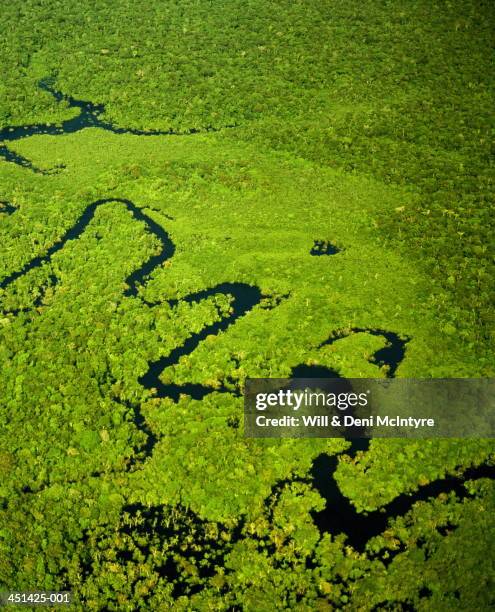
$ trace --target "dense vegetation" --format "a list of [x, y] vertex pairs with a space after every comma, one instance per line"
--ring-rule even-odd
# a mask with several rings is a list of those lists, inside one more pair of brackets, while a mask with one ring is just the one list
[[[79, 609], [269, 610], [398, 609], [407, 605], [420, 610], [489, 609], [493, 604], [494, 521], [493, 444], [490, 440], [375, 440], [361, 451], [342, 440], [254, 440], [243, 438], [241, 388], [246, 376], [287, 376], [299, 363], [325, 366], [349, 377], [385, 376], [388, 372], [370, 358], [384, 343], [383, 337], [357, 332], [321, 347], [332, 333], [355, 329], [387, 329], [409, 340], [397, 377], [493, 376], [493, 73], [490, 69], [494, 16], [490, 3], [404, 1], [259, 2], [149, 1], [145, 11], [128, 1], [30, 0], [5, 4], [0, 15], [0, 127], [64, 122], [80, 111], [37, 86], [41, 78], [52, 77], [58, 91], [105, 107], [103, 120], [128, 129], [201, 133], [175, 136], [136, 136], [93, 128], [69, 134], [34, 136], [6, 142], [8, 150], [46, 173], [0, 159], [0, 589], [72, 589]], [[186, 297], [226, 283], [257, 287], [263, 298], [223, 331], [210, 333], [160, 375], [160, 382], [185, 388], [177, 398], [161, 397], [140, 383], [149, 366], [231, 315], [236, 297], [221, 290], [192, 302]], [[333, 525], [332, 505], [339, 501], [334, 485], [359, 514], [387, 508], [404, 494], [412, 502], [403, 512], [389, 513], [389, 525], [379, 535], [364, 533], [359, 543]], [[170, 253], [143, 279], [128, 280], [164, 247], [153, 223], [168, 234]], [[103, 201], [75, 238], [54, 249], [93, 203]], [[316, 459], [329, 455], [333, 468], [318, 474]], [[201, 400], [186, 392], [191, 383], [209, 390]], [[336, 245], [327, 255], [313, 257], [314, 245]], [[140, 217], [121, 204], [125, 199], [142, 212]]]

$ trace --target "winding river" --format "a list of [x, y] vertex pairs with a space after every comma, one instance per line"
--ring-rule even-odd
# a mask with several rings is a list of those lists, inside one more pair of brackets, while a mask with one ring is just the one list
[[228, 125], [220, 127], [207, 126], [202, 128], [193, 128], [183, 131], [168, 130], [164, 131], [158, 130], [141, 130], [132, 128], [118, 127], [102, 118], [105, 112], [105, 105], [92, 103], [88, 101], [78, 100], [55, 89], [53, 78], [46, 78], [39, 81], [38, 86], [44, 91], [52, 95], [57, 102], [66, 102], [70, 108], [75, 108], [79, 110], [79, 114], [72, 118], [62, 121], [60, 125], [44, 123], [19, 126], [7, 126], [0, 129], [0, 158], [40, 174], [52, 174], [60, 169], [43, 170], [35, 166], [27, 159], [9, 149], [6, 143], [19, 140], [36, 135], [47, 135], [54, 136], [75, 133], [87, 128], [98, 128], [116, 134], [125, 134], [141, 136], [186, 136], [200, 133], [217, 132], [221, 130], [236, 127], [235, 125]]
[[[6, 289], [17, 280], [32, 270], [51, 262], [54, 255], [62, 250], [67, 243], [80, 237], [94, 217], [96, 210], [101, 206], [109, 204], [125, 207], [136, 221], [143, 222], [147, 231], [155, 236], [161, 244], [160, 251], [151, 257], [125, 279], [127, 287], [123, 296], [138, 298], [151, 309], [165, 303], [174, 309], [180, 302], [198, 303], [215, 295], [225, 295], [232, 300], [230, 314], [190, 335], [182, 345], [175, 348], [168, 355], [148, 364], [148, 370], [139, 379], [139, 383], [159, 397], [167, 397], [177, 402], [181, 393], [199, 400], [213, 392], [227, 392], [240, 396], [240, 392], [223, 387], [216, 389], [198, 384], [177, 385], [172, 383], [166, 384], [161, 382], [160, 375], [165, 368], [178, 364], [181, 357], [191, 354], [206, 337], [224, 331], [259, 304], [264, 296], [258, 286], [236, 282], [221, 283], [210, 288], [189, 294], [179, 299], [165, 299], [158, 302], [151, 302], [142, 297], [139, 288], [145, 287], [151, 273], [174, 255], [175, 246], [166, 230], [128, 199], [109, 198], [98, 200], [87, 205], [78, 219], [44, 254], [34, 257], [18, 270], [11, 273], [0, 281], [0, 289]], [[389, 366], [388, 375], [393, 376], [398, 365], [404, 356], [406, 340], [401, 340], [397, 334], [381, 330], [362, 328], [355, 328], [350, 330], [333, 332], [319, 347], [330, 344], [355, 333], [368, 333], [386, 338], [386, 347], [375, 352], [371, 359], [373, 363]], [[338, 373], [320, 366], [309, 366], [301, 364], [292, 369], [292, 376], [313, 377], [317, 375], [325, 377], [339, 377]], [[146, 456], [150, 455], [156, 440], [145, 426], [145, 421], [141, 415], [139, 405], [125, 404], [134, 411], [136, 424], [148, 437], [146, 447]], [[31, 308], [21, 309], [24, 313], [42, 305], [43, 291]], [[54, 274], [49, 276], [51, 286], [58, 285], [58, 280]]]
[[[178, 401], [181, 393], [200, 400], [211, 393], [229, 393], [240, 396], [241, 392], [224, 387], [217, 389], [198, 384], [177, 385], [173, 383], [165, 384], [159, 378], [165, 368], [176, 365], [183, 356], [191, 354], [206, 337], [225, 331], [237, 321], [261, 304], [263, 296], [259, 287], [247, 283], [227, 282], [187, 295], [178, 300], [166, 298], [158, 302], [150, 302], [143, 298], [139, 289], [145, 287], [152, 272], [174, 256], [175, 246], [167, 231], [130, 200], [115, 198], [105, 198], [90, 203], [75, 222], [44, 254], [34, 257], [18, 270], [10, 273], [0, 281], [0, 288], [4, 290], [30, 271], [50, 262], [55, 254], [61, 251], [68, 242], [80, 238], [100, 206], [109, 204], [125, 208], [135, 220], [144, 223], [146, 230], [157, 238], [161, 245], [159, 253], [152, 256], [127, 277], [124, 296], [140, 299], [150, 309], [167, 303], [173, 309], [181, 302], [198, 303], [215, 295], [225, 295], [233, 301], [230, 314], [222, 317], [219, 311], [219, 320], [190, 335], [183, 344], [158, 360], [149, 362], [147, 371], [138, 379], [140, 384], [156, 396]], [[494, 468], [487, 466], [468, 469], [462, 477], [440, 479], [420, 488], [413, 494], [400, 496], [381, 510], [366, 514], [358, 513], [350, 501], [342, 495], [336, 481], [332, 476], [338, 464], [338, 457], [322, 454], [315, 460], [310, 480], [327, 502], [326, 508], [313, 516], [320, 530], [334, 534], [345, 533], [350, 544], [362, 551], [370, 538], [384, 531], [390, 518], [401, 515], [408, 511], [416, 501], [438, 495], [442, 492], [454, 491], [461, 497], [469, 496], [463, 485], [464, 480], [495, 476]], [[26, 159], [14, 153], [3, 143], [15, 141], [34, 135], [57, 135], [73, 133], [89, 127], [107, 130], [117, 134], [132, 134], [142, 136], [195, 134], [199, 131], [215, 131], [219, 128], [192, 129], [181, 134], [171, 131], [146, 131], [117, 127], [101, 118], [106, 107], [70, 97], [54, 89], [52, 80], [40, 81], [40, 87], [51, 94], [58, 102], [66, 101], [70, 107], [79, 109], [79, 115], [56, 125], [40, 124], [18, 127], [6, 127], [0, 130], [0, 157], [36, 172], [49, 173], [35, 167]], [[355, 327], [349, 330], [334, 330], [318, 348], [334, 343], [353, 334], [364, 333], [382, 337], [386, 345], [371, 356], [370, 362], [380, 366], [387, 366], [387, 377], [394, 377], [397, 369], [404, 358], [408, 339], [388, 330]], [[146, 443], [136, 451], [135, 458], [129, 462], [129, 469], [138, 468], [151, 455], [158, 439], [148, 426], [139, 405], [113, 397], [117, 401], [132, 410], [135, 426], [146, 435]], [[294, 365], [291, 373], [293, 377], [339, 377], [339, 373], [324, 366]], [[334, 255], [340, 250], [323, 240], [315, 240], [311, 255]], [[353, 440], [349, 455], [365, 449], [369, 441]], [[7, 202], [0, 202], [0, 214], [14, 215], [17, 208]], [[49, 283], [56, 285], [59, 279], [52, 273]], [[34, 305], [44, 307], [43, 294]], [[275, 484], [274, 491], [281, 488]]]

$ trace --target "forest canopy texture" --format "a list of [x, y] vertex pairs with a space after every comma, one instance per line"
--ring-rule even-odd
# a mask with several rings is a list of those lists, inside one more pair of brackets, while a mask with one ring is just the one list
[[494, 322], [494, 7], [489, 1], [375, 0], [176, 0], [10, 0], [0, 9], [0, 591], [72, 591], [75, 610], [403, 610], [488, 610], [494, 607], [494, 445], [491, 439], [372, 440], [314, 439], [251, 439], [244, 436], [242, 391], [246, 377], [334, 376], [362, 378], [494, 377]]

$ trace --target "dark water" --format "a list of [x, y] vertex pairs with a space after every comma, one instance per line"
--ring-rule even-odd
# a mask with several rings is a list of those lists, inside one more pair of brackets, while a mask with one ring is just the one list
[[26, 274], [31, 270], [42, 266], [42, 264], [50, 262], [54, 254], [62, 250], [67, 242], [79, 238], [93, 218], [96, 210], [100, 206], [112, 202], [124, 206], [136, 220], [144, 222], [148, 231], [156, 235], [162, 244], [162, 248], [159, 254], [152, 257], [126, 279], [129, 288], [124, 295], [137, 295], [137, 284], [142, 282], [145, 277], [157, 266], [173, 255], [175, 248], [166, 231], [129, 200], [121, 199], [102, 199], [88, 205], [72, 227], [67, 230], [64, 235], [47, 250], [45, 254], [35, 257], [28, 262], [19, 270], [10, 274], [0, 282], [0, 288], [3, 289], [7, 287], [13, 282]]
[[309, 255], [316, 256], [333, 255], [339, 253], [341, 250], [327, 241], [323, 240], [315, 240], [312, 248]]
[[17, 209], [18, 208], [6, 201], [0, 201], [0, 214], [5, 214], [10, 215], [14, 213]]
[[[171, 307], [176, 307], [180, 301], [198, 303], [215, 295], [229, 296], [232, 301], [231, 313], [190, 336], [182, 345], [172, 350], [168, 355], [150, 363], [147, 372], [138, 380], [146, 389], [156, 389], [156, 395], [177, 401], [181, 393], [200, 400], [212, 392], [233, 392], [225, 388], [215, 389], [202, 385], [190, 383], [182, 386], [162, 383], [159, 377], [164, 369], [178, 363], [181, 357], [192, 353], [208, 335], [214, 335], [226, 330], [261, 302], [263, 295], [258, 287], [244, 283], [222, 283], [210, 288], [189, 294], [179, 299], [165, 299], [160, 302], [148, 302], [140, 296], [139, 288], [145, 287], [151, 273], [174, 255], [175, 246], [168, 233], [129, 199], [102, 199], [89, 204], [70, 229], [42, 255], [33, 258], [19, 270], [10, 274], [0, 282], [0, 288], [5, 289], [16, 280], [31, 270], [51, 261], [54, 254], [62, 250], [67, 242], [79, 238], [93, 218], [98, 207], [109, 203], [126, 208], [136, 220], [145, 224], [146, 230], [154, 235], [161, 244], [161, 249], [127, 277], [125, 296], [138, 298], [150, 308], [166, 303]], [[315, 486], [327, 501], [326, 509], [314, 516], [316, 523], [324, 531], [335, 533], [347, 533], [351, 545], [361, 549], [369, 538], [383, 531], [389, 518], [406, 512], [415, 501], [446, 491], [455, 490], [463, 495], [462, 479], [443, 479], [421, 488], [416, 494], [400, 496], [382, 511], [365, 515], [357, 513], [352, 505], [341, 493], [332, 475], [336, 468], [338, 457], [321, 455], [315, 460], [312, 472]], [[385, 338], [387, 345], [372, 355], [370, 362], [388, 366], [388, 376], [393, 377], [405, 354], [408, 339], [388, 330], [356, 327], [349, 330], [334, 331], [320, 346], [328, 345], [356, 333], [366, 333]], [[134, 423], [146, 435], [146, 443], [137, 451], [141, 461], [151, 455], [158, 439], [148, 426], [139, 405], [113, 398], [126, 405], [133, 414]], [[300, 364], [292, 368], [292, 378], [340, 378], [339, 373], [323, 366], [312, 366]], [[366, 450], [370, 440], [354, 439], [349, 454], [353, 455], [359, 450]], [[10, 214], [15, 213], [15, 207], [3, 201], [0, 205], [0, 212]], [[464, 478], [479, 477], [490, 468], [467, 471]], [[52, 274], [49, 282], [55, 286], [59, 280]]]
[[[495, 474], [495, 466], [486, 465], [467, 469], [462, 476], [441, 478], [421, 487], [414, 493], [400, 495], [391, 502], [378, 510], [367, 513], [359, 513], [350, 501], [341, 492], [335, 479], [328, 477], [334, 473], [338, 463], [338, 456], [320, 455], [314, 462], [312, 472], [314, 480], [314, 485], [327, 502], [325, 509], [320, 512], [314, 514], [314, 519], [321, 532], [336, 535], [343, 533], [347, 536], [348, 541], [356, 550], [363, 551], [369, 539], [378, 535], [386, 529], [390, 519], [406, 514], [416, 502], [438, 497], [442, 493], [454, 492], [460, 500], [471, 496], [463, 485], [468, 480], [475, 480], [481, 478], [493, 478]], [[393, 555], [389, 552], [392, 556], [387, 559], [387, 563], [391, 561]]]
[[[406, 350], [406, 346], [410, 338], [405, 335], [402, 339], [397, 333], [381, 329], [356, 327], [346, 330], [339, 330], [335, 331], [323, 342], [317, 348], [329, 345], [358, 333], [365, 333], [370, 335], [384, 338], [386, 342], [385, 346], [374, 353], [371, 357], [369, 361], [378, 366], [387, 368], [386, 376], [390, 378], [394, 377], [397, 369], [404, 358]], [[320, 365], [310, 365], [300, 364], [293, 368], [291, 376], [298, 378], [340, 378], [339, 374], [335, 371]]]
[[[36, 135], [48, 135], [55, 136], [65, 134], [71, 134], [87, 128], [99, 128], [115, 134], [127, 134], [141, 136], [186, 136], [200, 133], [215, 132], [236, 127], [235, 125], [228, 125], [217, 128], [210, 126], [199, 128], [193, 128], [183, 131], [168, 130], [164, 131], [158, 130], [142, 130], [122, 127], [118, 127], [111, 123], [102, 119], [105, 112], [105, 105], [76, 99], [57, 90], [53, 87], [54, 79], [47, 78], [39, 81], [39, 87], [53, 96], [57, 102], [66, 102], [70, 108], [75, 108], [79, 109], [79, 114], [73, 118], [63, 121], [60, 125], [52, 124], [34, 124], [19, 126], [8, 126], [0, 129], [0, 143], [15, 141]], [[0, 158], [41, 174], [49, 174], [57, 171], [57, 168], [47, 171], [38, 168], [25, 158], [13, 152], [4, 144], [0, 144]]]
[[48, 171], [43, 170], [39, 168], [34, 165], [26, 158], [10, 150], [7, 146], [0, 144], [0, 158], [3, 158], [5, 161], [10, 162], [39, 174], [50, 174], [54, 172], [52, 170]]
[[[180, 346], [171, 351], [169, 355], [149, 364], [149, 369], [138, 381], [147, 389], [156, 389], [156, 396], [167, 397], [177, 401], [181, 393], [200, 399], [216, 390], [206, 386], [191, 384], [181, 386], [173, 384], [165, 385], [160, 381], [159, 377], [164, 368], [177, 364], [181, 357], [189, 354], [209, 335], [215, 335], [226, 329], [260, 303], [263, 296], [258, 287], [244, 283], [224, 283], [184, 296], [180, 300], [168, 299], [153, 303], [147, 301], [139, 295], [139, 288], [146, 286], [150, 273], [175, 254], [175, 246], [168, 233], [130, 200], [114, 198], [95, 201], [87, 206], [71, 228], [43, 254], [32, 259], [19, 270], [12, 273], [0, 281], [0, 289], [5, 289], [15, 281], [32, 270], [50, 262], [55, 254], [63, 249], [67, 242], [79, 238], [93, 218], [98, 207], [111, 203], [124, 207], [132, 214], [133, 218], [144, 223], [147, 231], [155, 236], [161, 242], [161, 248], [158, 254], [152, 256], [126, 278], [127, 290], [123, 293], [127, 297], [136, 297], [150, 308], [162, 304], [167, 304], [171, 307], [176, 307], [179, 302], [196, 303], [216, 295], [230, 296], [233, 300], [230, 314], [194, 333]], [[134, 423], [146, 436], [147, 441], [139, 452], [149, 457], [157, 440], [147, 425], [139, 404], [121, 401], [117, 398], [112, 399], [125, 404], [134, 414]], [[43, 293], [30, 309], [22, 309], [26, 312], [41, 304], [43, 297]], [[50, 278], [53, 286], [59, 282], [53, 274]], [[219, 391], [227, 392], [225, 388]]]
[[[209, 289], [188, 295], [180, 300], [190, 303], [198, 302], [218, 294], [228, 295], [232, 297], [231, 314], [205, 327], [201, 331], [191, 335], [182, 345], [172, 350], [169, 355], [149, 364], [149, 370], [138, 380], [147, 389], [155, 389], [158, 397], [168, 397], [178, 402], [180, 394], [186, 394], [197, 400], [203, 399], [207, 394], [211, 393], [213, 389], [197, 384], [178, 385], [170, 384], [165, 385], [160, 381], [159, 376], [164, 369], [178, 363], [181, 357], [192, 353], [199, 344], [209, 335], [215, 335], [231, 326], [234, 322], [260, 303], [262, 295], [258, 287], [242, 283], [222, 283]], [[226, 389], [219, 389], [220, 393]]]
[[[33, 258], [20, 270], [12, 273], [0, 282], [0, 287], [4, 289], [31, 270], [51, 261], [53, 255], [63, 249], [67, 242], [79, 238], [93, 218], [98, 207], [109, 203], [125, 207], [135, 219], [144, 223], [147, 231], [153, 234], [161, 243], [161, 249], [127, 277], [125, 296], [141, 299], [150, 309], [164, 302], [175, 308], [180, 301], [196, 303], [215, 295], [229, 295], [233, 302], [230, 314], [194, 333], [180, 346], [174, 349], [166, 356], [148, 364], [148, 371], [138, 380], [146, 389], [156, 389], [156, 395], [177, 401], [181, 393], [200, 399], [213, 392], [233, 392], [223, 387], [217, 390], [198, 384], [175, 385], [162, 383], [159, 377], [164, 368], [177, 364], [181, 357], [192, 353], [207, 336], [224, 331], [259, 304], [264, 296], [258, 287], [243, 283], [222, 283], [208, 289], [192, 293], [178, 300], [164, 300], [158, 303], [147, 302], [140, 295], [139, 288], [145, 286], [151, 273], [174, 255], [175, 246], [168, 233], [132, 202], [125, 199], [101, 199], [88, 205], [72, 227], [42, 255]], [[313, 514], [313, 520], [322, 533], [345, 534], [349, 544], [359, 551], [363, 551], [368, 541], [385, 530], [390, 519], [405, 514], [416, 502], [453, 491], [460, 499], [470, 497], [463, 485], [465, 480], [494, 476], [495, 468], [486, 466], [469, 469], [460, 478], [442, 478], [420, 488], [414, 493], [401, 495], [381, 509], [370, 513], [358, 513], [348, 498], [343, 495], [334, 477], [339, 457], [322, 454], [313, 463], [310, 481], [326, 502], [324, 510]], [[367, 333], [385, 338], [387, 345], [376, 352], [369, 360], [378, 365], [388, 365], [388, 376], [392, 377], [404, 357], [408, 338], [400, 338], [397, 333], [380, 329], [354, 328], [349, 330], [333, 332], [320, 346], [331, 344], [354, 333]], [[115, 401], [126, 406], [132, 416], [135, 426], [144, 434], [145, 440], [128, 463], [128, 470], [140, 469], [142, 462], [152, 455], [155, 446], [159, 439], [149, 426], [139, 404], [113, 397]], [[324, 367], [299, 364], [292, 369], [292, 378], [339, 378], [339, 372]], [[153, 529], [155, 534], [161, 510], [153, 507], [146, 511], [143, 529]], [[353, 456], [359, 451], [366, 451], [370, 442], [366, 439], [353, 439], [351, 449], [345, 453]], [[171, 562], [162, 568], [165, 575], [180, 575]], [[4, 202], [1, 206], [0, 212], [12, 214], [16, 208]], [[380, 560], [388, 565], [400, 549]], [[131, 514], [142, 510], [127, 506], [126, 511]], [[52, 274], [50, 282], [54, 285], [59, 281]], [[273, 491], [282, 490], [280, 484], [274, 486]], [[93, 472], [92, 477], [102, 476], [99, 472]], [[35, 493], [27, 487], [24, 493]], [[241, 523], [236, 539], [240, 537]], [[223, 553], [219, 552], [218, 563]]]
[[[139, 380], [143, 387], [156, 390], [156, 395], [177, 401], [181, 393], [200, 400], [212, 392], [234, 392], [224, 387], [215, 389], [199, 384], [174, 385], [161, 383], [159, 376], [164, 369], [178, 363], [181, 357], [190, 354], [209, 335], [214, 335], [226, 330], [260, 303], [263, 297], [260, 289], [252, 284], [227, 282], [184, 296], [180, 300], [166, 299], [159, 302], [149, 302], [140, 296], [139, 289], [145, 286], [151, 273], [174, 255], [175, 246], [168, 233], [129, 199], [101, 199], [88, 205], [72, 227], [42, 255], [33, 258], [21, 269], [0, 280], [0, 288], [4, 289], [31, 270], [50, 262], [54, 254], [60, 251], [68, 241], [79, 238], [93, 218], [97, 207], [111, 203], [125, 207], [135, 219], [144, 223], [148, 232], [152, 233], [161, 243], [160, 252], [150, 258], [128, 276], [125, 296], [137, 298], [151, 308], [166, 303], [171, 307], [177, 306], [179, 302], [196, 303], [215, 295], [226, 295], [232, 299], [231, 313], [190, 336], [182, 345], [172, 350], [170, 354], [148, 364], [148, 370]], [[366, 514], [357, 513], [353, 505], [342, 494], [333, 476], [338, 461], [338, 457], [322, 454], [314, 462], [312, 472], [313, 484], [327, 501], [326, 509], [314, 515], [315, 522], [322, 532], [346, 534], [350, 545], [362, 551], [370, 538], [383, 532], [389, 519], [406, 513], [415, 502], [437, 496], [443, 492], [455, 491], [460, 498], [468, 496], [463, 484], [466, 479], [493, 477], [494, 468], [485, 466], [468, 470], [459, 478], [439, 479], [410, 495], [401, 495], [381, 510]], [[59, 126], [44, 124], [2, 128], [0, 132], [0, 142], [10, 142], [38, 134], [57, 135], [73, 133], [89, 127], [95, 127], [119, 134], [130, 134], [142, 136], [171, 135], [185, 135], [218, 130], [209, 126], [200, 130], [193, 129], [180, 133], [172, 131], [146, 131], [117, 127], [101, 118], [105, 110], [104, 106], [85, 101], [77, 100], [54, 89], [51, 80], [40, 81], [40, 87], [51, 94], [59, 102], [66, 101], [71, 108], [79, 108], [79, 113], [75, 118], [65, 121]], [[385, 338], [387, 345], [374, 353], [370, 360], [375, 365], [388, 367], [387, 376], [394, 377], [397, 369], [404, 358], [409, 337], [400, 337], [397, 333], [381, 329], [353, 328], [334, 332], [319, 347], [328, 345], [356, 333], [365, 333]], [[134, 424], [146, 436], [146, 441], [129, 464], [130, 469], [151, 455], [158, 438], [149, 427], [139, 405], [114, 397], [115, 401], [123, 403], [133, 415]], [[300, 364], [292, 368], [292, 378], [339, 378], [339, 373], [325, 367]], [[0, 143], [0, 157], [36, 172], [49, 173], [54, 171], [40, 171], [28, 160], [10, 151], [6, 145]], [[340, 250], [325, 241], [316, 240], [310, 254], [317, 256], [337, 254]], [[348, 453], [352, 456], [357, 452], [368, 448], [369, 440], [355, 438]], [[0, 214], [13, 214], [17, 208], [6, 202], [0, 202]], [[53, 286], [59, 282], [53, 273], [49, 278], [49, 284]], [[33, 307], [41, 305], [44, 297], [42, 293]]]
[[[188, 337], [182, 345], [175, 348], [168, 355], [150, 363], [147, 372], [138, 380], [142, 385], [159, 397], [167, 397], [177, 402], [180, 395], [184, 394], [198, 400], [215, 391], [241, 394], [224, 387], [216, 389], [199, 384], [189, 383], [184, 385], [164, 384], [159, 378], [164, 369], [177, 364], [181, 357], [191, 354], [207, 336], [217, 334], [227, 329], [261, 302], [263, 295], [258, 287], [244, 283], [222, 283], [210, 288], [189, 294], [179, 299], [165, 299], [152, 303], [140, 296], [139, 287], [145, 287], [151, 273], [174, 255], [175, 246], [166, 230], [128, 199], [113, 198], [98, 200], [88, 205], [73, 225], [44, 254], [33, 258], [19, 270], [12, 273], [0, 281], [0, 288], [5, 289], [16, 280], [34, 269], [51, 262], [53, 256], [64, 248], [67, 242], [78, 239], [83, 233], [93, 218], [98, 207], [110, 203], [123, 207], [130, 212], [133, 218], [144, 223], [147, 231], [155, 236], [161, 244], [160, 251], [147, 260], [126, 278], [127, 288], [123, 294], [127, 297], [135, 297], [151, 308], [165, 303], [174, 309], [179, 302], [198, 303], [215, 295], [229, 296], [232, 301], [230, 313]], [[367, 333], [383, 336], [388, 342], [386, 347], [376, 352], [371, 359], [373, 363], [384, 364], [389, 367], [389, 375], [392, 376], [405, 353], [405, 340], [401, 340], [395, 333], [382, 330], [355, 328], [350, 330], [335, 332], [319, 346], [329, 344], [355, 333]], [[157, 440], [147, 426], [139, 405], [126, 403], [127, 407], [133, 411], [135, 424], [146, 436], [147, 442], [140, 450], [146, 457], [150, 455]], [[300, 364], [292, 369], [292, 377], [302, 378], [319, 377], [339, 378], [338, 373], [322, 367]], [[52, 274], [49, 282], [53, 287], [58, 283], [58, 279]], [[31, 309], [41, 304], [43, 299], [42, 292]]]
[[385, 338], [386, 346], [374, 353], [370, 361], [380, 367], [387, 366], [387, 377], [391, 378], [395, 376], [396, 370], [404, 358], [406, 350], [406, 346], [410, 338], [407, 336], [400, 337], [397, 333], [381, 329], [365, 328], [356, 327], [349, 330], [340, 330], [332, 333], [318, 348], [332, 344], [341, 339], [356, 333], [366, 333], [371, 335]]

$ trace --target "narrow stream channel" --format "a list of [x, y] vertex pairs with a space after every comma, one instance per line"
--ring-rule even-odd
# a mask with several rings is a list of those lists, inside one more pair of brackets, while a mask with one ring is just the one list
[[[181, 393], [201, 401], [209, 393], [218, 392], [241, 394], [225, 388], [215, 389], [199, 384], [176, 385], [161, 383], [160, 376], [164, 369], [177, 364], [181, 357], [191, 354], [206, 337], [224, 331], [259, 305], [264, 297], [258, 286], [244, 283], [228, 282], [175, 299], [147, 302], [140, 294], [139, 289], [145, 287], [151, 273], [174, 255], [175, 245], [166, 231], [132, 202], [126, 199], [107, 198], [95, 201], [87, 206], [71, 228], [43, 254], [33, 258], [19, 270], [11, 273], [0, 281], [0, 289], [6, 289], [15, 281], [34, 269], [51, 262], [53, 255], [63, 249], [67, 242], [80, 238], [100, 205], [111, 204], [125, 207], [136, 221], [144, 222], [147, 231], [153, 234], [162, 245], [159, 253], [152, 256], [127, 277], [124, 296], [138, 298], [151, 309], [166, 303], [173, 308], [181, 302], [197, 303], [216, 295], [225, 295], [233, 301], [229, 316], [219, 316], [219, 320], [190, 335], [183, 344], [157, 360], [149, 362], [148, 369], [139, 379], [140, 384], [160, 397], [167, 397], [177, 402]], [[352, 504], [341, 492], [333, 476], [338, 463], [338, 457], [322, 454], [314, 461], [311, 481], [327, 502], [326, 509], [313, 515], [315, 522], [321, 531], [333, 534], [345, 533], [351, 546], [362, 551], [370, 538], [384, 531], [390, 518], [402, 515], [410, 509], [415, 502], [437, 496], [441, 493], [453, 491], [461, 498], [469, 496], [463, 485], [464, 480], [495, 476], [493, 465], [468, 469], [461, 477], [439, 479], [418, 489], [416, 493], [401, 495], [381, 509], [367, 514], [358, 513]], [[4, 144], [35, 135], [58, 135], [74, 133], [89, 127], [102, 129], [118, 134], [129, 134], [141, 136], [186, 135], [223, 129], [207, 127], [200, 130], [192, 129], [184, 132], [143, 130], [118, 127], [102, 119], [105, 109], [104, 105], [74, 99], [54, 89], [52, 80], [47, 79], [40, 82], [39, 87], [48, 92], [59, 102], [66, 101], [70, 108], [79, 108], [79, 115], [58, 125], [39, 124], [24, 126], [5, 127], [0, 130], [0, 157], [28, 169], [46, 174], [52, 172], [38, 169], [28, 160], [14, 153]], [[355, 327], [349, 330], [334, 331], [319, 347], [330, 345], [355, 333], [365, 333], [385, 338], [386, 344], [372, 355], [369, 361], [380, 367], [387, 366], [387, 377], [394, 377], [398, 367], [404, 358], [409, 338], [387, 330]], [[137, 452], [137, 459], [129, 463], [131, 468], [151, 457], [158, 439], [148, 426], [139, 405], [113, 398], [116, 402], [123, 403], [133, 414], [133, 420], [137, 428], [146, 435], [146, 443]], [[300, 364], [292, 368], [292, 378], [339, 378], [338, 372], [323, 367]], [[334, 255], [340, 250], [324, 240], [316, 240], [310, 254], [314, 256]], [[368, 448], [369, 440], [353, 440], [349, 455]], [[17, 208], [6, 202], [0, 202], [0, 214], [12, 215]], [[53, 273], [49, 280], [53, 287], [59, 282]], [[35, 304], [41, 305], [43, 296]]]
[[66, 102], [70, 108], [79, 108], [79, 114], [72, 118], [62, 121], [59, 125], [45, 123], [16, 126], [7, 126], [0, 129], [0, 158], [40, 174], [52, 174], [60, 169], [43, 170], [35, 166], [26, 158], [10, 150], [5, 143], [11, 142], [37, 135], [46, 135], [55, 136], [75, 133], [87, 128], [98, 128], [116, 134], [125, 134], [141, 136], [187, 136], [202, 133], [215, 132], [236, 127], [235, 125], [228, 125], [220, 127], [207, 126], [200, 128], [191, 128], [185, 131], [167, 130], [142, 130], [117, 126], [101, 118], [105, 112], [105, 104], [95, 104], [89, 101], [78, 100], [55, 89], [53, 77], [40, 80], [38, 85], [42, 90], [52, 95], [57, 102]]

